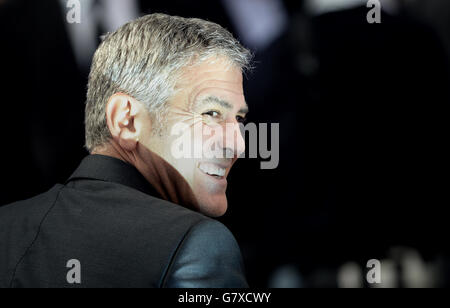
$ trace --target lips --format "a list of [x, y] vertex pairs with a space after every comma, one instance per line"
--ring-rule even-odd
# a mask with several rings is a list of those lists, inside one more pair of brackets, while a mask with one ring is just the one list
[[213, 163], [209, 163], [201, 162], [200, 164], [199, 162], [198, 168], [204, 173], [208, 175], [218, 177], [220, 178], [225, 176], [226, 172], [226, 168], [223, 166]]

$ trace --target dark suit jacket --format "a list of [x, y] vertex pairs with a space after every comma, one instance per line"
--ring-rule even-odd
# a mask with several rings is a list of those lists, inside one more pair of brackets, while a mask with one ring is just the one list
[[[180, 206], [157, 198], [155, 192], [145, 179], [133, 166], [114, 158], [98, 155], [90, 155], [84, 159], [80, 166], [64, 185], [57, 185], [47, 192], [31, 199], [0, 208], [0, 287], [247, 287], [240, 250], [235, 239], [228, 229], [219, 222]], [[67, 266], [69, 260], [79, 260], [81, 284], [71, 284], [67, 277], [72, 268]]]

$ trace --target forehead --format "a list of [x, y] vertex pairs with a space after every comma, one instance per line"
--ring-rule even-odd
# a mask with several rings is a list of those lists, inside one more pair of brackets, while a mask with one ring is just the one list
[[184, 68], [182, 74], [183, 85], [195, 83], [199, 83], [203, 82], [207, 80], [213, 80], [222, 81], [230, 83], [242, 84], [242, 73], [241, 69], [230, 63], [231, 62], [222, 57], [217, 58], [213, 58], [191, 66]]
[[177, 89], [186, 99], [186, 96], [191, 104], [197, 101], [202, 100], [210, 96], [214, 96], [220, 99], [234, 104], [245, 105], [245, 101], [243, 87], [243, 79], [241, 70], [235, 66], [231, 66], [228, 62], [219, 60], [212, 62], [207, 62], [190, 67], [183, 72], [181, 80], [177, 85]]

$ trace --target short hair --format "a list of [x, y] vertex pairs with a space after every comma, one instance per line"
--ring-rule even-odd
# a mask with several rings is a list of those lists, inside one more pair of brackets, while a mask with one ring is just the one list
[[159, 127], [161, 125], [168, 100], [175, 92], [175, 87], [180, 75], [182, 68], [201, 62], [214, 56], [223, 56], [243, 72], [250, 68], [251, 53], [238, 42], [226, 29], [215, 23], [195, 18], [185, 18], [157, 13], [147, 15], [126, 24], [114, 32], [106, 35], [95, 53], [89, 76], [85, 116], [85, 126], [86, 148], [91, 151], [109, 141], [111, 137], [106, 120], [106, 104], [111, 96], [120, 92], [127, 94], [145, 104], [148, 111]]

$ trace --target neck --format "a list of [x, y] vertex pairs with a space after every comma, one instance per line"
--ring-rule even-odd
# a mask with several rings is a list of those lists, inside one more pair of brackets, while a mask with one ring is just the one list
[[113, 157], [119, 159], [132, 165], [136, 167], [136, 155], [135, 155], [131, 152], [126, 151], [121, 148], [114, 140], [111, 140], [105, 145], [97, 148], [93, 150], [90, 154], [94, 155], [98, 154], [99, 155], [103, 155]]
[[155, 153], [139, 143], [137, 144], [136, 151], [131, 152], [123, 149], [112, 139], [106, 146], [94, 150], [90, 153], [109, 156], [119, 159], [132, 165], [143, 175], [150, 184], [158, 193], [162, 199], [178, 204], [196, 211], [200, 210], [194, 194], [190, 186], [181, 174], [165, 160]]

